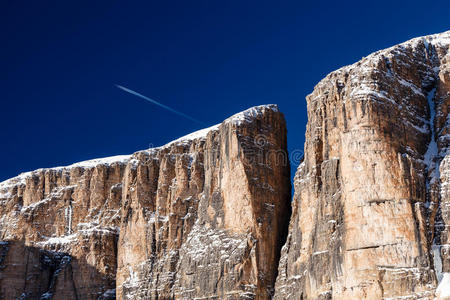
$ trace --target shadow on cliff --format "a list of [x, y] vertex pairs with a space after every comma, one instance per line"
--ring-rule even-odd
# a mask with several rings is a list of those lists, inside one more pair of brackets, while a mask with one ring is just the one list
[[65, 299], [95, 299], [110, 300], [115, 299], [115, 280], [108, 278], [87, 263], [86, 259], [77, 259], [66, 253], [41, 249], [37, 247], [26, 246], [23, 240], [16, 241], [0, 241], [0, 299]]

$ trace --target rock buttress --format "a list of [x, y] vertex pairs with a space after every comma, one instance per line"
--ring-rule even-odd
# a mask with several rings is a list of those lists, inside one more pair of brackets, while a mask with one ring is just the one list
[[432, 298], [441, 273], [450, 271], [448, 244], [449, 202], [448, 190], [449, 182], [449, 79], [450, 59], [449, 54], [450, 32], [419, 38], [373, 54], [353, 65], [345, 67], [330, 74], [316, 86], [312, 94], [307, 97], [308, 113], [304, 160], [298, 169], [294, 181], [295, 189], [293, 212], [286, 244], [283, 248], [276, 285], [275, 299], [405, 299]]
[[281, 246], [285, 240], [290, 213], [290, 196], [289, 167], [286, 149], [286, 127], [284, 118], [275, 105], [256, 107], [234, 116], [217, 126], [189, 135], [162, 147], [138, 152], [132, 155], [92, 160], [65, 167], [42, 169], [22, 174], [0, 184], [0, 299], [188, 299], [199, 297], [238, 299], [268, 299], [272, 296]]
[[120, 223], [121, 182], [129, 156], [84, 162], [67, 167], [39, 170], [23, 174], [0, 184], [0, 249], [0, 291], [1, 299], [85, 299], [110, 299], [114, 297], [118, 231]]
[[280, 249], [286, 235], [290, 211], [290, 197], [289, 168], [286, 149], [286, 129], [284, 119], [275, 106], [264, 106], [251, 109], [228, 119], [218, 126], [210, 130], [204, 138], [172, 143], [163, 148], [139, 153], [134, 164], [129, 164], [125, 173], [123, 195], [122, 219], [119, 242], [117, 285], [117, 299], [183, 299], [206, 298], [235, 299], [270, 299], [273, 291]]

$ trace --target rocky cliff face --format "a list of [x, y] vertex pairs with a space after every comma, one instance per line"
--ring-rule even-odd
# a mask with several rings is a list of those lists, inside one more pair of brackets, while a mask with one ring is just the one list
[[134, 163], [128, 165], [124, 177], [118, 260], [117, 283], [118, 299], [186, 299], [203, 298], [238, 299], [247, 298], [269, 299], [273, 291], [281, 242], [285, 239], [290, 213], [290, 188], [289, 169], [286, 154], [285, 124], [282, 115], [269, 106], [250, 110], [227, 120], [219, 126], [210, 129], [205, 138], [172, 143], [165, 147], [136, 154]]
[[0, 183], [0, 299], [356, 299], [450, 299], [450, 116], [450, 31], [442, 34], [418, 38], [371, 55], [357, 63], [333, 72], [320, 82], [307, 98], [308, 116], [304, 158], [294, 178], [295, 190], [291, 214], [289, 168], [286, 150], [286, 126], [282, 115], [274, 105], [256, 107], [227, 119], [223, 123], [185, 137], [161, 147], [138, 152], [132, 155], [83, 162], [67, 167], [37, 170]]
[[107, 299], [114, 295], [117, 251], [117, 239], [120, 222], [121, 192], [121, 182], [129, 157], [125, 156], [86, 162], [67, 167], [33, 171], [1, 183], [0, 206], [0, 293], [1, 299], [83, 299]]
[[[283, 249], [276, 286], [275, 299], [433, 299], [437, 284], [450, 275], [449, 197], [450, 173], [450, 120], [449, 116], [450, 94], [450, 31], [442, 34], [415, 39], [391, 48], [374, 53], [355, 64], [333, 72], [320, 82], [307, 98], [308, 116], [304, 159], [295, 176], [295, 192], [288, 239]], [[444, 299], [443, 285], [437, 292]]]
[[290, 179], [286, 148], [286, 130], [284, 118], [275, 105], [256, 107], [228, 119], [219, 125], [180, 139], [162, 147], [139, 152], [132, 155], [83, 162], [67, 167], [39, 170], [23, 174], [0, 184], [0, 299], [182, 299], [205, 298], [238, 299], [269, 299], [273, 292], [280, 250], [285, 240], [290, 214]]

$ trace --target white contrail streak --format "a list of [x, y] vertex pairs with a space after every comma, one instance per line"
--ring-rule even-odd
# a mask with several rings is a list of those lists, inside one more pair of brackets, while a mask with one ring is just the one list
[[122, 90], [131, 94], [139, 97], [148, 101], [165, 109], [171, 112], [190, 120], [203, 125], [207, 125], [205, 123], [196, 119], [165, 105], [158, 102], [139, 93], [125, 87], [116, 84], [116, 87]]

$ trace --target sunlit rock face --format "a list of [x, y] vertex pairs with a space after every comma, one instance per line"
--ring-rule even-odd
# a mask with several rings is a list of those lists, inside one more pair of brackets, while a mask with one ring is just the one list
[[255, 107], [227, 119], [223, 123], [185, 137], [161, 147], [139, 152], [132, 155], [107, 158], [79, 163], [72, 166], [37, 170], [0, 183], [0, 299], [8, 299], [174, 299], [213, 298], [228, 299], [269, 299], [273, 293], [280, 251], [285, 241], [290, 215], [290, 177], [286, 146], [286, 127], [284, 118], [275, 105]]
[[80, 299], [114, 299], [117, 252], [117, 243], [120, 221], [122, 179], [130, 156], [122, 156], [84, 162], [67, 167], [44, 169], [22, 174], [0, 184], [0, 299]]
[[290, 189], [289, 168], [286, 153], [286, 132], [284, 119], [275, 106], [264, 106], [251, 109], [235, 116], [208, 130], [203, 138], [188, 139], [170, 144], [163, 148], [137, 153], [135, 163], [127, 165], [124, 178], [121, 217], [121, 224], [118, 248], [117, 294], [119, 299], [158, 299], [162, 298], [189, 299], [199, 298], [238, 299], [269, 299], [273, 291], [280, 249], [285, 238], [290, 215]]
[[450, 238], [447, 224], [450, 224], [450, 199], [449, 195], [450, 169], [449, 143], [450, 139], [449, 111], [450, 99], [450, 31], [442, 34], [418, 38], [382, 51], [376, 52], [356, 63], [333, 72], [320, 82], [307, 98], [308, 114], [304, 160], [297, 171], [294, 182], [293, 214], [291, 219], [287, 241], [283, 248], [276, 285], [275, 299], [433, 299], [436, 287], [445, 273], [450, 271]]
[[127, 155], [82, 162], [70, 166], [32, 171], [0, 183], [0, 299], [435, 299], [450, 299], [450, 155], [449, 151], [450, 135], [450, 31], [442, 34], [418, 38], [371, 55], [354, 64], [335, 71], [322, 80], [307, 98], [308, 116], [304, 158], [294, 178], [294, 200], [289, 199], [291, 190], [285, 120], [275, 105], [258, 106], [233, 116], [219, 124], [184, 137], [163, 146]]

